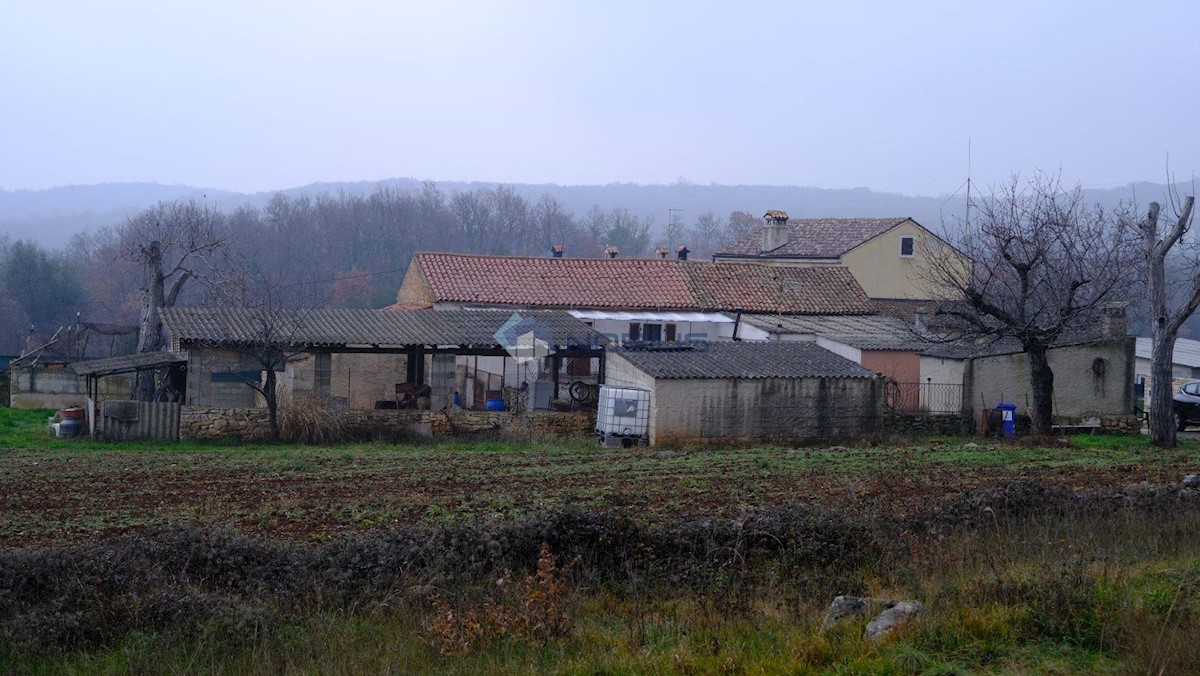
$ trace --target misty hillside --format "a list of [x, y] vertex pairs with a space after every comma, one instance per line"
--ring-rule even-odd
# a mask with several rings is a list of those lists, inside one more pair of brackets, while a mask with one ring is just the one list
[[[911, 196], [873, 191], [868, 188], [836, 189], [790, 186], [742, 185], [702, 185], [683, 182], [667, 185], [643, 185], [628, 183], [576, 186], [548, 184], [504, 184], [531, 201], [547, 193], [579, 215], [596, 206], [606, 209], [622, 206], [660, 226], [667, 220], [668, 209], [682, 209], [684, 220], [689, 222], [708, 210], [722, 217], [735, 210], [757, 214], [770, 209], [784, 209], [793, 217], [908, 216], [937, 231], [945, 224], [953, 227], [963, 212], [962, 194], [952, 197]], [[127, 216], [160, 200], [204, 199], [217, 208], [227, 209], [244, 205], [262, 207], [277, 192], [241, 193], [207, 188], [143, 183], [66, 186], [43, 190], [0, 190], [0, 229], [14, 239], [33, 239], [46, 246], [61, 246], [76, 232], [124, 222]], [[277, 191], [289, 196], [312, 195], [323, 193], [367, 194], [383, 187], [419, 191], [423, 181], [410, 178], [395, 178], [378, 181], [318, 183]], [[1091, 199], [1110, 207], [1135, 195], [1143, 202], [1161, 198], [1166, 192], [1162, 184], [1138, 183], [1126, 187], [1087, 191]], [[438, 182], [439, 188], [449, 193], [496, 186], [494, 182]]]

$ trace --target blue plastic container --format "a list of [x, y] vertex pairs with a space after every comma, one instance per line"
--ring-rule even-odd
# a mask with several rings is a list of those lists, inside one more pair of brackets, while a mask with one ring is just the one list
[[487, 399], [485, 403], [485, 410], [490, 411], [502, 411], [506, 410], [504, 400], [500, 398], [493, 398], [491, 399]]
[[996, 406], [996, 410], [1001, 411], [1002, 427], [1002, 432], [1005, 437], [1012, 438], [1015, 436], [1015, 413], [1018, 407], [1014, 404], [1006, 403], [1002, 403]]

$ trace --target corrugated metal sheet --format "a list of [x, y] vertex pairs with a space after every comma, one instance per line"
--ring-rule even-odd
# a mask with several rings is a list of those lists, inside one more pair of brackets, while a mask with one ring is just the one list
[[[1200, 341], [1181, 338], [1177, 339], [1173, 355], [1173, 364], [1194, 368], [1200, 367]], [[1136, 357], [1142, 359], [1151, 359], [1151, 339], [1147, 337], [1136, 337]]]
[[856, 363], [810, 342], [773, 341], [767, 342], [742, 341], [652, 346], [641, 348], [629, 348], [616, 352], [637, 369], [654, 378], [673, 379], [841, 378], [869, 378], [875, 376], [871, 371]]
[[96, 420], [96, 436], [106, 441], [153, 440], [177, 441], [179, 437], [180, 404], [176, 403], [108, 400], [101, 402]]

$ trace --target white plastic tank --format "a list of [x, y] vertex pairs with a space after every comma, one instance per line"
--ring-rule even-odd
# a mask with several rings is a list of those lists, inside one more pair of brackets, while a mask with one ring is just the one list
[[632, 388], [601, 386], [599, 395], [596, 430], [600, 436], [643, 437], [648, 431], [650, 394], [647, 390]]

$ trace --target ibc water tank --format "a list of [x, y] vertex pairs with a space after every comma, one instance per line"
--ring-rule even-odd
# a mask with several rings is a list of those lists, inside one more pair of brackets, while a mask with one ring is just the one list
[[644, 437], [648, 432], [649, 404], [649, 392], [643, 389], [601, 386], [597, 414], [597, 433], [603, 436]]

